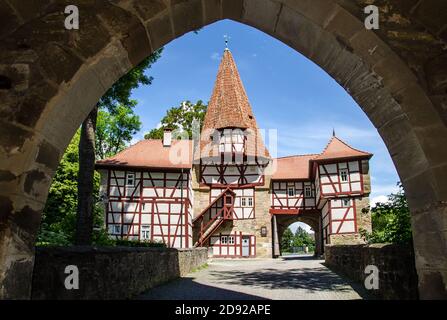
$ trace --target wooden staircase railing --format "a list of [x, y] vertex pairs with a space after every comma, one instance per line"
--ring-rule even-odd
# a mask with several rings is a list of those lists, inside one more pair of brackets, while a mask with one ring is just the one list
[[[199, 225], [198, 236], [196, 243], [195, 241], [195, 246], [203, 246], [204, 244], [214, 232], [222, 225], [224, 221], [231, 220], [233, 219], [234, 205], [234, 198], [235, 194], [231, 190], [227, 189], [220, 194], [206, 209], [202, 211], [200, 215], [194, 219], [193, 223], [195, 230]], [[211, 216], [210, 211], [213, 205], [217, 203], [222, 198], [222, 206], [215, 215]], [[205, 220], [208, 212], [209, 220]], [[228, 198], [231, 198], [231, 201], [228, 201]]]

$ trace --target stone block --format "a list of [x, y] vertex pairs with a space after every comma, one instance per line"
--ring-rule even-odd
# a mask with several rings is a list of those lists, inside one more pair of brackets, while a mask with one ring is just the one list
[[172, 28], [171, 20], [169, 14], [165, 14], [156, 17], [150, 20], [146, 23], [146, 27], [150, 36], [151, 44], [153, 50], [157, 50], [163, 46], [167, 43], [175, 38]]
[[203, 20], [204, 25], [206, 25], [220, 20], [222, 16], [221, 0], [203, 0], [204, 16], [204, 22]]
[[267, 0], [261, 2], [257, 0], [244, 0], [244, 6], [243, 21], [254, 27], [255, 27], [267, 33], [272, 34], [274, 33], [276, 24], [280, 11], [281, 5], [277, 2]]

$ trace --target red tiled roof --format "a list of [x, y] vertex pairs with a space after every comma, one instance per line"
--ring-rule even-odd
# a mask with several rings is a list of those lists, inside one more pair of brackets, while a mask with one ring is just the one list
[[367, 152], [361, 151], [357, 149], [353, 148], [335, 136], [333, 136], [326, 147], [321, 154], [317, 156], [314, 160], [316, 161], [321, 160], [336, 159], [356, 157], [362, 157], [371, 158], [372, 154]]
[[96, 168], [119, 167], [153, 168], [172, 169], [190, 169], [192, 166], [192, 141], [188, 140], [173, 140], [170, 147], [163, 147], [163, 141], [161, 140], [142, 140], [112, 157], [102, 160], [96, 161]]
[[318, 155], [295, 155], [297, 156], [292, 156], [281, 158], [276, 159], [276, 169], [273, 174], [272, 177], [273, 180], [306, 180], [310, 179], [310, 172], [309, 168], [310, 164], [310, 160], [314, 159]]
[[[230, 51], [226, 49], [220, 64], [213, 91], [206, 113], [202, 130], [202, 140], [200, 144], [201, 157], [207, 157], [219, 154], [217, 150], [218, 146], [214, 144], [209, 145], [211, 141], [210, 136], [215, 129], [236, 128], [247, 129], [248, 137], [245, 153], [250, 156], [270, 157], [269, 153], [264, 144], [254, 115], [234, 60]], [[210, 151], [204, 151], [208, 148], [206, 146], [210, 147]]]

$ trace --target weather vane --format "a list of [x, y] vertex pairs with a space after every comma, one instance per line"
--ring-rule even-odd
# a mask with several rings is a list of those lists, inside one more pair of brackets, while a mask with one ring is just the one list
[[227, 35], [224, 35], [225, 43], [225, 49], [228, 50], [228, 45], [229, 39], [230, 39], [232, 38]]

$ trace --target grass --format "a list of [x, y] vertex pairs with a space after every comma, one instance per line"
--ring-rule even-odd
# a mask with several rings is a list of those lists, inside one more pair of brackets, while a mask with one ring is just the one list
[[194, 273], [205, 269], [209, 267], [208, 263], [206, 263], [196, 268], [192, 269], [191, 273]]

